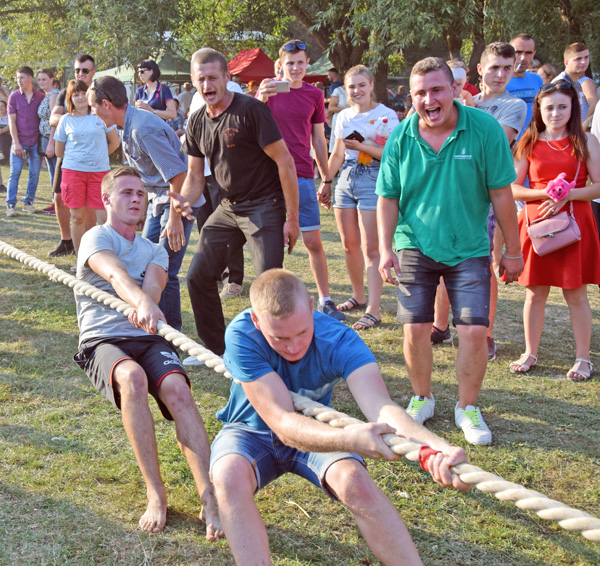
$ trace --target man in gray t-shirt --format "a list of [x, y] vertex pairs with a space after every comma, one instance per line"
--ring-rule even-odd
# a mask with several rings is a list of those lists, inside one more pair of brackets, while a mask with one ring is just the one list
[[222, 537], [215, 497], [208, 473], [209, 449], [207, 434], [190, 389], [189, 381], [172, 346], [157, 333], [158, 321], [166, 318], [157, 305], [167, 280], [168, 257], [164, 248], [137, 235], [136, 226], [144, 217], [147, 205], [147, 194], [138, 171], [130, 166], [110, 171], [102, 180], [102, 200], [107, 212], [107, 223], [93, 228], [83, 236], [78, 255], [77, 277], [129, 303], [135, 309], [127, 316], [75, 291], [80, 338], [79, 351], [74, 359], [86, 373], [97, 390], [121, 410], [124, 426], [146, 485], [148, 508], [139, 521], [140, 529], [149, 532], [159, 532], [164, 528], [167, 517], [166, 491], [160, 475], [153, 417], [148, 402], [149, 393], [155, 398], [164, 417], [174, 421], [179, 443], [191, 469], [203, 506], [200, 518], [206, 521], [208, 541]]

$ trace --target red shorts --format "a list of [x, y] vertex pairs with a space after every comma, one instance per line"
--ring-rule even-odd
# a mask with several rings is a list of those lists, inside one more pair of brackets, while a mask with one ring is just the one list
[[109, 172], [86, 172], [67, 169], [63, 168], [61, 184], [63, 202], [69, 209], [75, 209], [87, 207], [93, 209], [103, 210], [104, 208], [101, 197], [101, 184], [103, 177]]

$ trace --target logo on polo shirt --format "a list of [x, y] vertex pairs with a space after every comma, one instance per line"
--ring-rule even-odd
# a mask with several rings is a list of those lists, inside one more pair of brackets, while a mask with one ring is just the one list
[[166, 358], [168, 359], [163, 362], [163, 365], [180, 364], [179, 357], [173, 352], [161, 351], [161, 354]]
[[454, 156], [455, 159], [460, 160], [470, 160], [472, 159], [472, 155], [468, 154], [466, 154], [466, 148], [463, 147], [461, 153]]

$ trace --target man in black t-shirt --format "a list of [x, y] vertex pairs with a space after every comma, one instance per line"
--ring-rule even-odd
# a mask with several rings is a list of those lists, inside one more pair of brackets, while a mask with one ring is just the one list
[[298, 187], [294, 162], [283, 140], [269, 108], [254, 98], [233, 93], [226, 89], [229, 74], [224, 56], [215, 50], [205, 48], [194, 53], [191, 63], [192, 77], [206, 105], [190, 117], [182, 150], [188, 155], [188, 175], [182, 188], [181, 196], [172, 195], [177, 210], [185, 214], [191, 212], [188, 204], [196, 201], [205, 189], [204, 164], [207, 159], [214, 177], [222, 191], [223, 200], [204, 224], [198, 245], [188, 273], [188, 287], [198, 334], [207, 347], [219, 355], [223, 354], [225, 325], [217, 285], [230, 254], [248, 243], [257, 275], [273, 267], [282, 267], [284, 244], [290, 253], [299, 235], [298, 206]]
[[[61, 237], [61, 241], [54, 250], [49, 253], [49, 257], [59, 257], [75, 253], [71, 237], [70, 224], [70, 211], [63, 202], [61, 194], [62, 158], [57, 158], [53, 183], [54, 200], [56, 215]], [[94, 58], [87, 54], [82, 54], [76, 57], [74, 65], [74, 75], [76, 80], [81, 80], [89, 87], [92, 83], [94, 75], [96, 71]], [[51, 135], [45, 154], [51, 158], [54, 154], [54, 142], [53, 135], [60, 119], [66, 110], [66, 87], [58, 95], [50, 117]]]

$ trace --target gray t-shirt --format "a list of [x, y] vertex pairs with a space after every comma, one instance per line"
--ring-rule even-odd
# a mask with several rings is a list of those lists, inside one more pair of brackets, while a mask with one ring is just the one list
[[517, 133], [521, 131], [527, 115], [527, 105], [523, 100], [512, 95], [507, 90], [503, 94], [490, 100], [484, 102], [480, 101], [481, 94], [474, 97], [478, 109], [482, 110], [491, 115], [502, 125], [514, 129]]
[[[168, 254], [164, 248], [136, 234], [133, 243], [122, 237], [108, 224], [96, 226], [85, 233], [81, 241], [77, 259], [77, 278], [113, 295], [118, 296], [111, 284], [88, 266], [87, 261], [95, 253], [106, 250], [113, 251], [123, 263], [128, 273], [141, 287], [147, 266], [153, 262], [167, 271], [168, 264]], [[147, 335], [145, 331], [135, 327], [130, 323], [125, 315], [75, 290], [75, 296], [80, 334], [79, 343], [92, 338], [125, 336], [130, 337]]]

